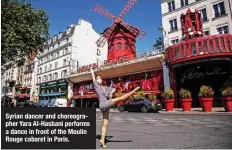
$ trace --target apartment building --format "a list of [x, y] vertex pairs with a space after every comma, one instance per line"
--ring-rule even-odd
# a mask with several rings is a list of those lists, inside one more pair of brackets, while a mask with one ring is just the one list
[[2, 96], [5, 95], [6, 95], [12, 98], [14, 97], [16, 93], [15, 92], [14, 86], [17, 79], [18, 71], [18, 69], [16, 65], [10, 66], [12, 67], [7, 67], [8, 64], [7, 64], [3, 66], [1, 66], [1, 92]]
[[180, 18], [181, 14], [185, 12], [187, 8], [191, 8], [199, 10], [201, 12], [201, 16], [203, 21], [203, 29], [204, 35], [225, 34], [231, 34], [232, 32], [232, 0], [161, 0], [161, 9], [162, 15], [163, 33], [166, 38], [164, 39], [167, 39], [165, 44], [169, 46], [178, 43], [182, 38], [181, 23]]
[[54, 36], [46, 42], [44, 47], [43, 52], [39, 53], [38, 57], [37, 80], [37, 84], [39, 87], [40, 99], [50, 99], [60, 97], [71, 97], [72, 93], [72, 84], [66, 78], [71, 75], [71, 73], [76, 71], [79, 66], [82, 66], [100, 61], [104, 61], [107, 57], [107, 44], [102, 48], [97, 47], [96, 42], [100, 36], [93, 28], [91, 23], [82, 19], [81, 18], [77, 24], [71, 24], [64, 32], [60, 32], [59, 34]]

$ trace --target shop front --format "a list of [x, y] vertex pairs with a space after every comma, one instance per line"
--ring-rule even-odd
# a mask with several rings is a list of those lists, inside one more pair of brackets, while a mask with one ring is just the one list
[[42, 100], [48, 100], [62, 97], [66, 97], [67, 99], [68, 89], [68, 81], [67, 83], [66, 79], [61, 79], [63, 80], [58, 80], [54, 81], [41, 84], [40, 85], [40, 92], [39, 99]]
[[[147, 60], [143, 62], [134, 63], [134, 64], [123, 65], [118, 67], [102, 70], [96, 71], [96, 74], [102, 76], [105, 85], [112, 87], [117, 89], [116, 94], [123, 94], [128, 92], [135, 88], [135, 87], [140, 86], [143, 92], [149, 94], [153, 93], [154, 94], [158, 94], [164, 90], [163, 77], [162, 62], [163, 60], [161, 56], [160, 58], [156, 58], [152, 60]], [[76, 106], [79, 107], [98, 107], [98, 101], [97, 96], [94, 90], [93, 85], [90, 74], [87, 75], [72, 77], [68, 80], [75, 83], [73, 85], [73, 95], [71, 99], [75, 100]]]
[[170, 75], [171, 87], [175, 91], [176, 103], [176, 107], [180, 107], [179, 97], [178, 92], [182, 87], [191, 91], [193, 100], [192, 107], [199, 107], [200, 103], [198, 97], [199, 90], [202, 85], [206, 85], [212, 87], [214, 91], [214, 98], [213, 107], [222, 106], [221, 99], [221, 92], [223, 88], [228, 86], [232, 86], [232, 35], [212, 35], [214, 36], [209, 36], [188, 40], [172, 46], [166, 49], [165, 53], [166, 57], [166, 61], [168, 65], [170, 71]]

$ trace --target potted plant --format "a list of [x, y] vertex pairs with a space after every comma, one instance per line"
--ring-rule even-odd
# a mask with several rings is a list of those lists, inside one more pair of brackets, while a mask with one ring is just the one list
[[201, 86], [199, 94], [198, 93], [199, 98], [203, 111], [207, 112], [211, 112], [212, 110], [212, 106], [214, 93], [213, 89], [209, 86], [204, 85], [202, 86]]
[[191, 96], [191, 92], [189, 90], [181, 88], [179, 92], [180, 100], [183, 111], [191, 111], [192, 100]]
[[141, 91], [136, 92], [135, 96], [134, 94], [135, 99], [145, 99], [145, 92], [141, 90]]
[[174, 92], [171, 88], [167, 88], [169, 89], [166, 89], [166, 91], [162, 93], [162, 97], [164, 98], [164, 106], [165, 104], [166, 111], [173, 111], [174, 105]]
[[232, 112], [232, 87], [228, 86], [230, 87], [228, 87], [222, 91], [223, 100], [225, 111], [230, 112]]
[[152, 101], [158, 100], [157, 99], [157, 95], [155, 94], [150, 94], [149, 96], [149, 100]]

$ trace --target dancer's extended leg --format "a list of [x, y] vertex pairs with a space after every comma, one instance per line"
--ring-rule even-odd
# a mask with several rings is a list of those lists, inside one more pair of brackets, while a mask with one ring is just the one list
[[112, 105], [115, 105], [118, 101], [125, 100], [133, 94], [139, 89], [140, 89], [140, 87], [136, 87], [135, 89], [128, 93], [127, 93], [124, 95], [123, 96], [112, 99]]
[[103, 112], [103, 120], [102, 129], [102, 133], [100, 141], [100, 144], [103, 145], [101, 146], [105, 148], [106, 147], [105, 142], [105, 137], [107, 132], [108, 126], [109, 115], [109, 111], [105, 111], [107, 112]]

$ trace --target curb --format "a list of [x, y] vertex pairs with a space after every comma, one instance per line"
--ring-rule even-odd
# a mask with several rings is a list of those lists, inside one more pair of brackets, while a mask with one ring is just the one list
[[[197, 112], [191, 111], [193, 112], [188, 112], [174, 111], [176, 110], [168, 112], [164, 110], [160, 110], [158, 114], [167, 115], [215, 115], [213, 116], [221, 115], [228, 116], [232, 116], [232, 112]], [[110, 112], [113, 113], [120, 113], [119, 111], [114, 109], [110, 109]], [[96, 112], [101, 112], [100, 109], [96, 109]]]
[[230, 112], [176, 112], [178, 111], [168, 112], [160, 111], [159, 114], [168, 115], [222, 115], [226, 116], [224, 115], [228, 116], [232, 116], [232, 113]]

